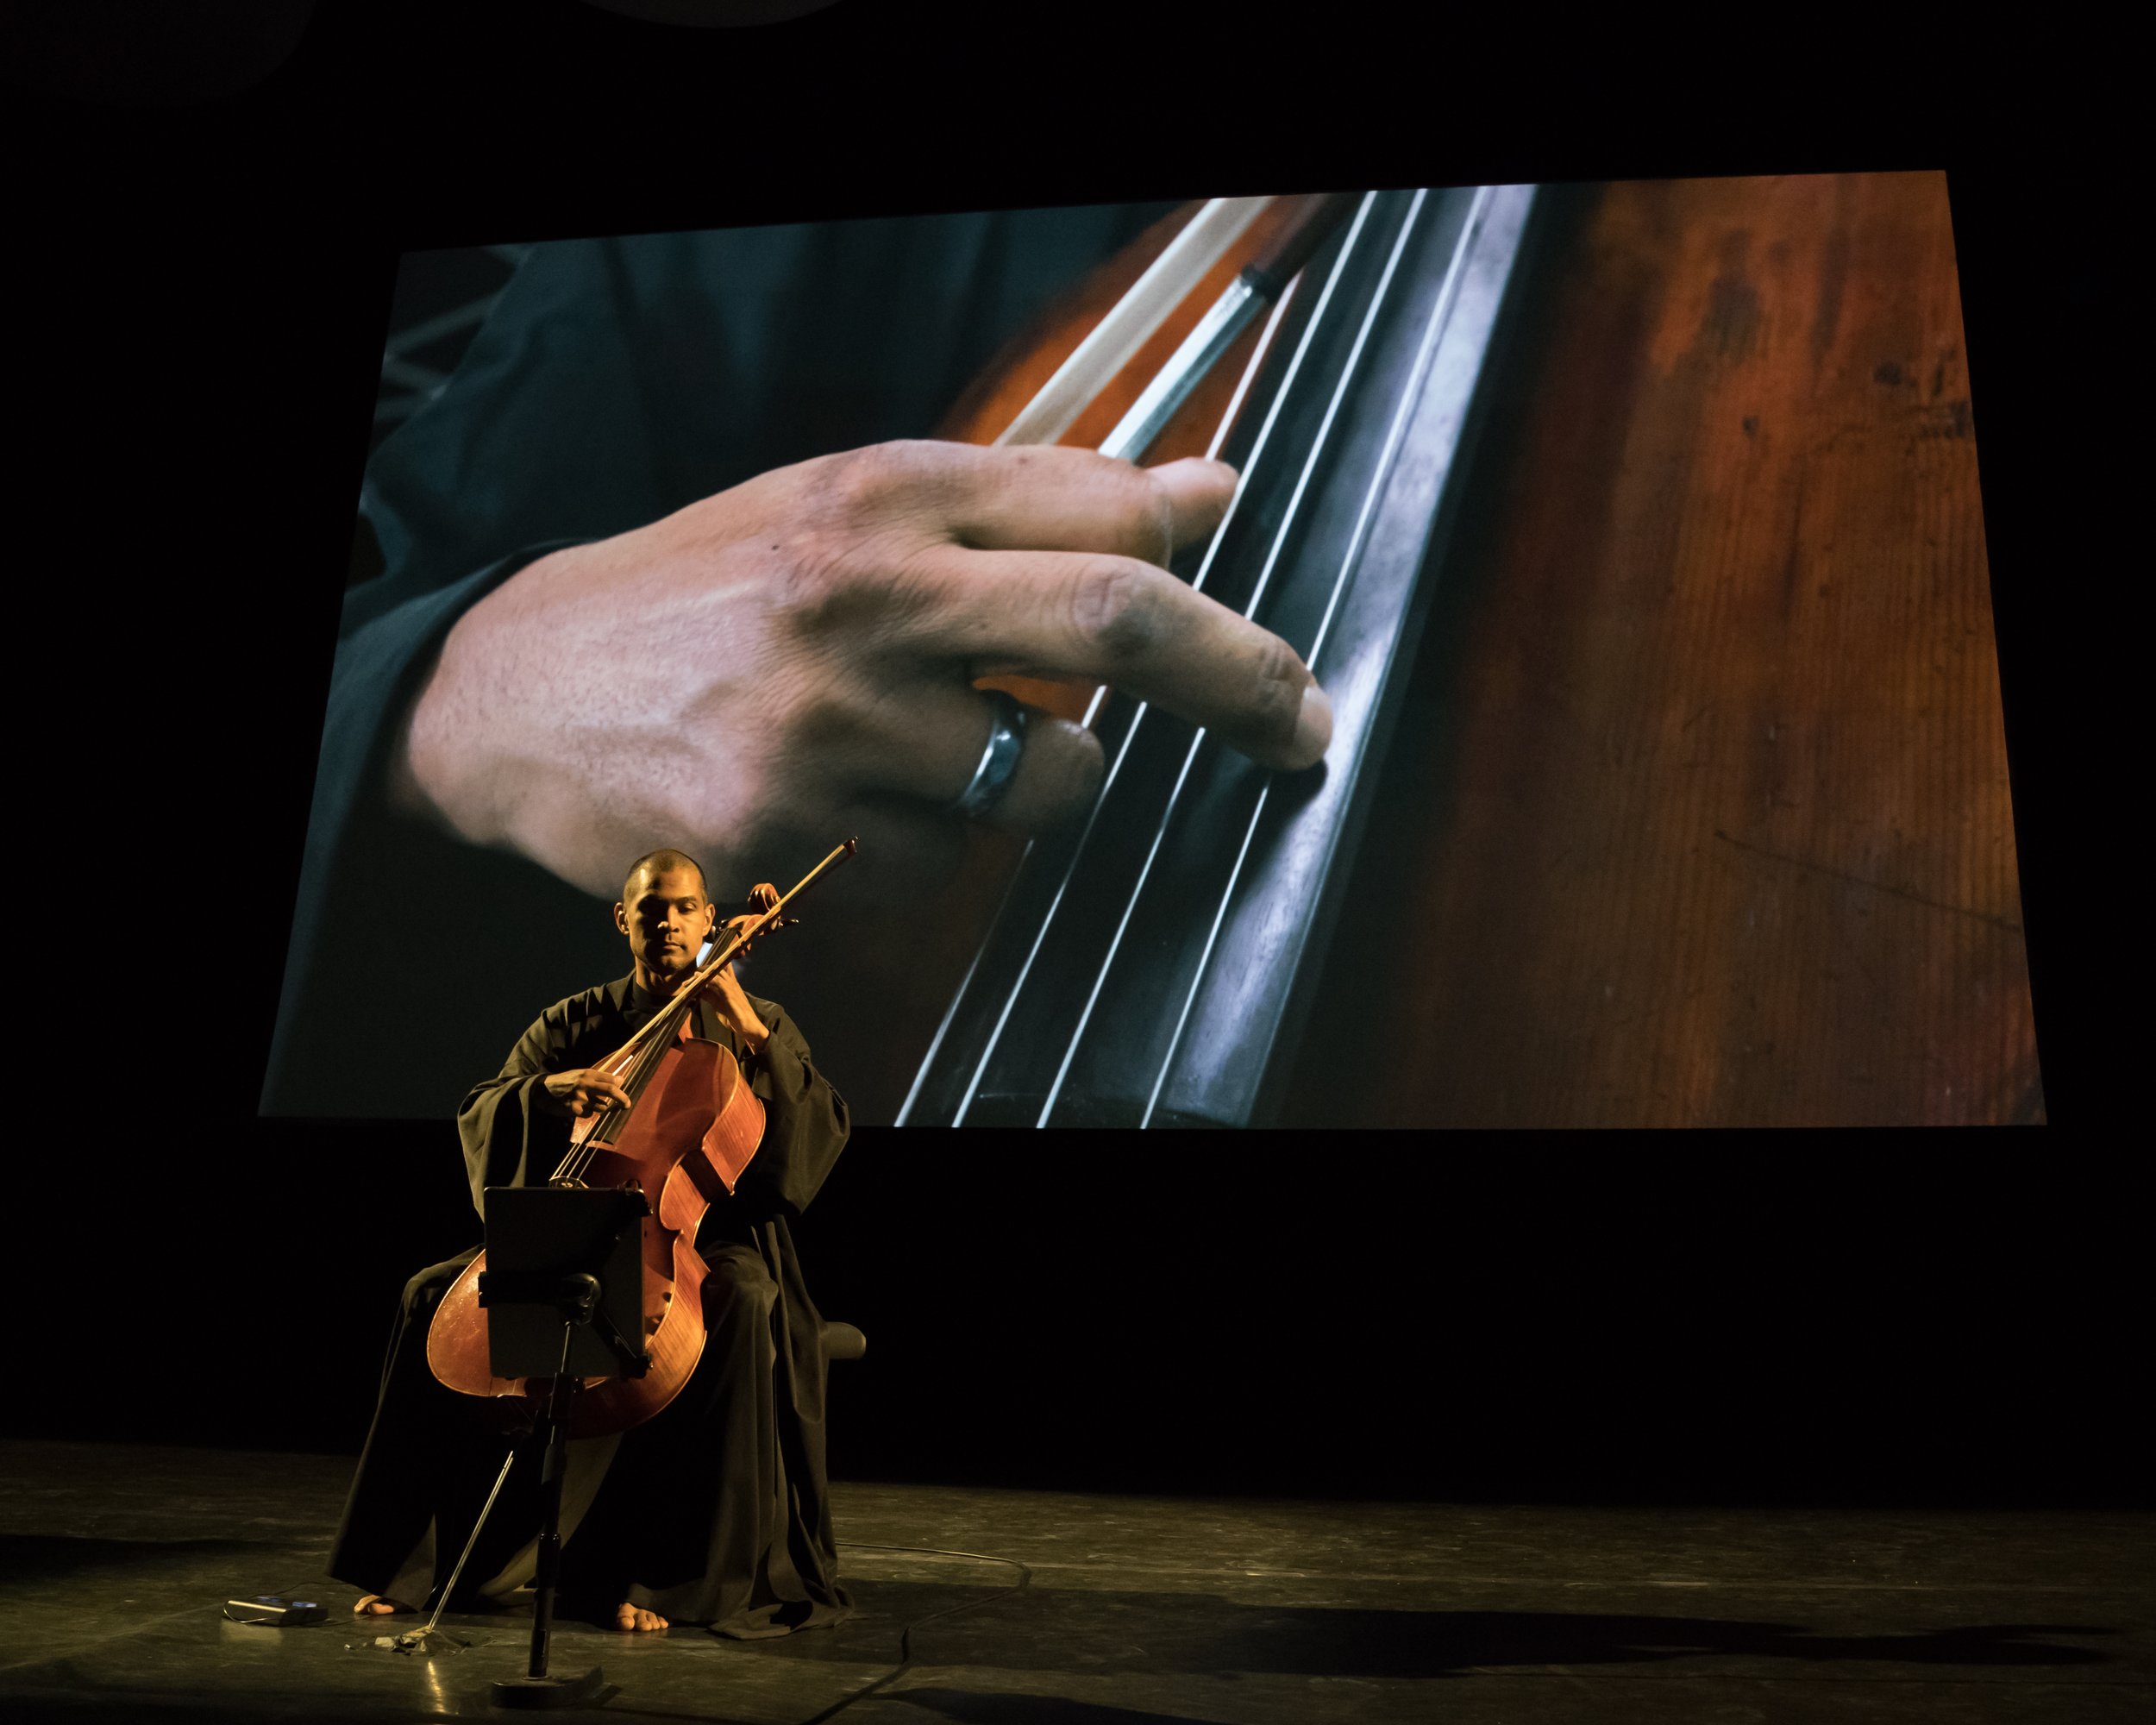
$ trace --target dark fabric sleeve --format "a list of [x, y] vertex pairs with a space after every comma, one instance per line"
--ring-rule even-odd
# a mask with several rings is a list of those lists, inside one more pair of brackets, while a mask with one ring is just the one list
[[539, 1095], [546, 1075], [568, 1068], [571, 1039], [550, 1012], [534, 1023], [520, 1038], [495, 1078], [474, 1086], [458, 1111], [457, 1120], [474, 1208], [484, 1216], [483, 1191], [487, 1186], [538, 1184], [549, 1177], [568, 1148], [572, 1121], [567, 1114], [546, 1111]]
[[761, 1052], [743, 1061], [744, 1076], [766, 1107], [766, 1129], [758, 1153], [743, 1175], [735, 1201], [755, 1211], [781, 1210], [797, 1214], [807, 1208], [834, 1167], [850, 1135], [850, 1118], [845, 1101], [812, 1063], [809, 1045], [788, 1014], [776, 1004], [751, 995], [749, 1000], [772, 1034]]
[[[530, 929], [573, 930], [590, 900], [525, 860], [472, 847], [388, 809], [380, 788], [391, 737], [442, 641], [463, 612], [542, 554], [630, 530], [772, 467], [891, 437], [924, 435], [1010, 332], [1169, 206], [1138, 205], [962, 215], [554, 242], [534, 247], [502, 294], [447, 386], [383, 443], [368, 466], [360, 505], [384, 555], [384, 574], [350, 591], [344, 605], [285, 980], [260, 1106], [267, 1113], [439, 1117], [488, 1051], [475, 1030], [587, 971], [595, 954], [563, 946], [556, 961], [540, 961]], [[463, 994], [411, 987], [439, 966], [443, 941], [471, 942], [477, 904], [503, 957]]]
[[[442, 842], [388, 807], [385, 789], [388, 754], [405, 712], [449, 630], [470, 606], [532, 561], [573, 540], [537, 544], [497, 559], [437, 589], [411, 591], [399, 604], [348, 608], [348, 630], [338, 646], [329, 696], [278, 1021], [261, 1103], [268, 1113], [317, 1112], [322, 1088], [310, 1099], [304, 1075], [333, 1067], [344, 1028], [337, 1007], [354, 1004], [352, 959], [335, 938], [339, 909], [356, 902], [354, 874], [405, 875], [404, 889], [418, 887], [426, 871], [421, 859]], [[378, 916], [365, 933], [376, 957], [394, 963], [400, 944], [400, 924]], [[390, 1096], [368, 1113], [423, 1113]], [[415, 966], [425, 959], [416, 945], [410, 956]], [[353, 610], [373, 612], [354, 622]]]

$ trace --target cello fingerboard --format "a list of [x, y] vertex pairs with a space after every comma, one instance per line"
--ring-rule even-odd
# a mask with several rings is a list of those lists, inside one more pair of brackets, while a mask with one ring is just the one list
[[1198, 567], [1177, 571], [1297, 647], [1333, 700], [1334, 737], [1324, 767], [1294, 776], [1272, 775], [1168, 714], [1111, 694], [1095, 725], [1110, 767], [1096, 810], [1079, 831], [1031, 846], [984, 946], [950, 1007], [899, 1118], [902, 1125], [1262, 1125], [1278, 1106], [1277, 1087], [1300, 1031], [1299, 1004], [1324, 956], [1333, 911], [1326, 888], [1357, 840], [1445, 545], [1536, 196], [1532, 186], [1375, 193], [1312, 260], [1222, 454], [1245, 475], [1237, 507]]

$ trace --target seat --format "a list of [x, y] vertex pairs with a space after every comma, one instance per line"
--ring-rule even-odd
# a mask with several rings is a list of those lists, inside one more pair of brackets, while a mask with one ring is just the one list
[[824, 1321], [821, 1333], [826, 1356], [828, 1360], [858, 1359], [865, 1354], [866, 1339], [862, 1331], [850, 1324]]

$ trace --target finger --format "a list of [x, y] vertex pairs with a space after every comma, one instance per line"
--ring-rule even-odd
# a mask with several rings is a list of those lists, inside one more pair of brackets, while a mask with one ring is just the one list
[[1205, 539], [1218, 526], [1234, 493], [1238, 475], [1227, 464], [1192, 458], [1146, 470], [1080, 448], [1050, 448], [996, 451], [1005, 459], [983, 466], [963, 508], [950, 519], [951, 536], [963, 545], [983, 549], [1093, 551], [1131, 556], [1164, 566], [1180, 547]]
[[1233, 499], [1240, 478], [1236, 469], [1224, 461], [1189, 456], [1143, 471], [1169, 495], [1172, 518], [1171, 552], [1204, 541], [1218, 528]]
[[1131, 558], [1056, 552], [950, 552], [932, 561], [931, 577], [942, 589], [934, 622], [918, 637], [924, 649], [958, 658], [978, 675], [1009, 672], [1104, 682], [1218, 733], [1230, 745], [1270, 768], [1300, 770], [1321, 758], [1332, 735], [1331, 704], [1299, 656], [1284, 641], [1150, 563]]
[[961, 443], [893, 443], [856, 453], [855, 461], [875, 463], [870, 492], [961, 544], [978, 549], [1100, 551], [1165, 563], [1175, 549], [1207, 536], [1217, 527], [1235, 491], [1237, 472], [1224, 463], [1193, 458], [1146, 469], [1082, 448], [1056, 447], [979, 448]]
[[[948, 808], [973, 782], [987, 752], [998, 708], [985, 693], [962, 686], [935, 684], [921, 690], [906, 710], [903, 722], [882, 736], [856, 778], [860, 787], [915, 797], [938, 808]], [[1021, 731], [1019, 758], [1004, 794], [981, 820], [1000, 830], [1031, 834], [1054, 830], [1085, 812], [1097, 794], [1105, 766], [1099, 740], [1082, 726], [1034, 709], [1027, 709]]]

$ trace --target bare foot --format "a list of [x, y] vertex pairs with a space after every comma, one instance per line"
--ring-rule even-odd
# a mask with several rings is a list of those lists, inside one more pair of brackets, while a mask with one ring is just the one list
[[621, 1631], [642, 1632], [663, 1631], [668, 1628], [667, 1620], [655, 1613], [624, 1603], [617, 1608], [613, 1627]]
[[370, 1594], [363, 1596], [354, 1607], [354, 1615], [376, 1616], [403, 1614], [416, 1614], [416, 1609], [404, 1603], [387, 1596]]

